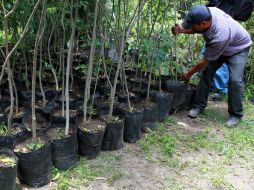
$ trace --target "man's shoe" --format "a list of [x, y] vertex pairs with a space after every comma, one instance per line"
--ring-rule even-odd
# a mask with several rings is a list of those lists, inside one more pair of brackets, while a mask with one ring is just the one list
[[199, 108], [193, 108], [189, 111], [188, 116], [191, 118], [196, 118], [201, 112], [202, 114], [202, 110]]
[[217, 93], [215, 93], [211, 95], [211, 100], [214, 101], [221, 101], [222, 99], [222, 98], [221, 94]]
[[240, 118], [235, 116], [230, 116], [226, 123], [226, 127], [230, 128], [234, 128], [235, 127], [239, 124], [240, 120]]

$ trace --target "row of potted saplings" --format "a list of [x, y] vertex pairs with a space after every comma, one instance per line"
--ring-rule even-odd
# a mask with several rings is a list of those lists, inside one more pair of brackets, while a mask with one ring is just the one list
[[[13, 124], [12, 128], [14, 135], [0, 137], [1, 148], [0, 155], [0, 185], [6, 189], [10, 190], [15, 189], [16, 173], [18, 173], [18, 177], [21, 182], [32, 187], [40, 187], [50, 182], [51, 178], [51, 167], [52, 163], [57, 169], [64, 170], [73, 167], [77, 164], [79, 159], [78, 155], [89, 159], [93, 159], [99, 154], [100, 150], [116, 150], [123, 147], [123, 141], [131, 143], [134, 143], [141, 138], [141, 131], [146, 132], [151, 130], [155, 130], [157, 121], [163, 122], [173, 106], [175, 108], [180, 105], [174, 105], [174, 101], [180, 98], [172, 93], [151, 93], [151, 97], [149, 100], [142, 97], [142, 93], [130, 93], [131, 105], [131, 111], [128, 105], [126, 96], [118, 94], [114, 107], [114, 115], [118, 115], [111, 120], [105, 119], [109, 111], [109, 101], [104, 97], [97, 98], [94, 103], [97, 110], [94, 115], [90, 110], [90, 115], [91, 119], [89, 123], [82, 122], [82, 111], [78, 110], [70, 110], [70, 129], [68, 135], [65, 134], [65, 116], [61, 116], [61, 104], [53, 100], [48, 102], [47, 106], [42, 109], [36, 108], [37, 128], [37, 141], [33, 142], [31, 136], [31, 112], [26, 112], [22, 117], [22, 123], [16, 118]], [[74, 101], [75, 108], [79, 107], [80, 101]]]

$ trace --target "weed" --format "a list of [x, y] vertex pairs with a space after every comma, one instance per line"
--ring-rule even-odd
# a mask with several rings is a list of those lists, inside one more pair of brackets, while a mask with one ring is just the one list
[[212, 185], [217, 188], [222, 188], [223, 186], [224, 184], [225, 186], [225, 181], [224, 176], [215, 176], [210, 180], [212, 181]]
[[1, 123], [3, 124], [0, 124], [0, 136], [7, 136], [8, 134], [8, 128], [5, 124]]
[[167, 156], [172, 156], [175, 150], [175, 140], [173, 136], [171, 134], [165, 133], [165, 127], [161, 126], [158, 126], [158, 130], [157, 133], [155, 133], [147, 134], [144, 139], [141, 143], [141, 149], [147, 154], [149, 154], [154, 148], [158, 150], [162, 155]]
[[5, 155], [0, 155], [0, 165], [3, 166], [3, 165], [6, 166], [11, 167], [15, 167], [16, 163], [16, 162], [15, 158], [10, 157]]
[[32, 142], [26, 145], [26, 148], [30, 150], [34, 150], [39, 149], [44, 146], [45, 143], [40, 141], [39, 139], [38, 141], [34, 142]]

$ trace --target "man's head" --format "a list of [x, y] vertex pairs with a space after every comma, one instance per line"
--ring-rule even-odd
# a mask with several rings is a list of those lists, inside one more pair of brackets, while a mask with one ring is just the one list
[[203, 32], [209, 28], [211, 24], [211, 20], [212, 16], [209, 9], [204, 5], [194, 5], [196, 6], [192, 6], [187, 14], [185, 19], [183, 23], [182, 22], [182, 27], [186, 29], [191, 29], [196, 32], [198, 33], [202, 33]]

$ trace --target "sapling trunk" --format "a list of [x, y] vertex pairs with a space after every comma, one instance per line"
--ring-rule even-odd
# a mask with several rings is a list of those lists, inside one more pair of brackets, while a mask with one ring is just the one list
[[[109, 116], [111, 119], [113, 112], [114, 100], [115, 96], [117, 81], [118, 77], [122, 62], [122, 58], [124, 50], [125, 40], [126, 28], [127, 14], [129, 2], [129, 0], [126, 0], [125, 3], [126, 3], [125, 9], [126, 7], [124, 22], [122, 35], [120, 43], [120, 48], [118, 61], [116, 74], [115, 75], [113, 88], [111, 88], [110, 99], [111, 103], [110, 104]], [[119, 18], [118, 23], [120, 22], [120, 11], [119, 9], [118, 16], [119, 14], [118, 20]], [[119, 2], [119, 8], [120, 6], [120, 0]]]
[[[175, 43], [174, 45], [176, 46], [174, 46], [175, 50], [175, 79], [177, 82], [177, 69], [178, 65], [177, 54], [177, 35], [174, 35], [174, 39]], [[176, 26], [177, 18], [177, 2], [174, 9], [175, 17], [175, 24]]]
[[36, 74], [37, 60], [38, 50], [39, 44], [42, 38], [44, 31], [43, 23], [45, 19], [46, 13], [47, 4], [47, 0], [44, 0], [43, 4], [43, 8], [41, 14], [40, 22], [38, 30], [36, 35], [36, 39], [35, 43], [33, 61], [32, 79], [32, 106], [31, 104], [32, 112], [32, 137], [34, 143], [36, 140], [36, 123], [35, 106], [35, 97], [36, 79]]
[[61, 87], [62, 94], [61, 98], [63, 99], [61, 99], [62, 105], [62, 117], [66, 116], [65, 115], [65, 101], [64, 103], [65, 95], [64, 91], [65, 87], [65, 63], [64, 59], [65, 61], [65, 55], [64, 57], [65, 53], [64, 49], [65, 41], [65, 33], [66, 31], [64, 23], [65, 6], [65, 3], [63, 9], [63, 10], [61, 18], [61, 23], [63, 31], [63, 37], [61, 47], [62, 45], [61, 50], [61, 56], [62, 72], [62, 89]]
[[46, 103], [46, 99], [45, 94], [43, 89], [42, 80], [42, 61], [43, 63], [42, 56], [42, 39], [40, 42], [40, 59], [39, 74], [39, 83], [40, 89], [43, 99], [43, 107], [45, 107]]
[[28, 69], [27, 64], [28, 66], [26, 56], [24, 51], [22, 51], [23, 55], [23, 57], [25, 65], [25, 83], [27, 91], [29, 91], [29, 86], [28, 73]]
[[[21, 36], [17, 42], [14, 46], [12, 50], [7, 54], [9, 55], [6, 55], [6, 58], [4, 64], [3, 64], [1, 73], [0, 78], [0, 83], [1, 85], [4, 75], [5, 68], [7, 64], [11, 57], [18, 47], [18, 46], [22, 40], [23, 40], [25, 36], [28, 31], [28, 27], [31, 21], [33, 16], [37, 9], [40, 3], [40, 0], [38, 0], [35, 5], [31, 14], [29, 17], [29, 18], [26, 24], [22, 34], [21, 35]], [[14, 9], [8, 13], [7, 16], [7, 17], [10, 16], [10, 13], [13, 13], [15, 9]], [[18, 2], [20, 1], [16, 1], [16, 5]], [[16, 7], [16, 6], [17, 5], [13, 6]]]
[[13, 76], [13, 74], [11, 71], [11, 76], [13, 88], [15, 95], [15, 113], [18, 114], [18, 103], [19, 105], [18, 96], [17, 90]]
[[[16, 9], [19, 3], [19, 0], [17, 0], [15, 4], [14, 5], [13, 9], [9, 12], [5, 9], [3, 1], [2, 0], [2, 5], [4, 16], [3, 25], [4, 23], [4, 28], [5, 46], [5, 62], [3, 65], [2, 71], [4, 75], [4, 68], [6, 63], [7, 65], [8, 82], [10, 97], [11, 104], [10, 106], [10, 110], [8, 118], [8, 135], [10, 132], [11, 124], [13, 115], [13, 111], [14, 101], [12, 77], [11, 65], [10, 60], [8, 57], [10, 55], [9, 48], [9, 44], [8, 37], [9, 33], [8, 28], [8, 17], [15, 12]], [[0, 79], [0, 85], [2, 80], [3, 79]]]
[[[75, 34], [76, 24], [77, 15], [78, 11], [76, 7], [75, 12], [76, 13], [74, 13], [74, 9], [73, 0], [71, 2], [71, 9], [70, 13], [71, 17], [71, 36], [69, 42], [69, 47], [67, 60], [66, 77], [66, 86], [65, 91], [66, 101], [66, 123], [65, 132], [65, 136], [68, 136], [69, 132], [69, 81], [70, 69], [71, 63], [73, 60], [73, 50]], [[74, 14], [75, 14], [74, 18], [73, 15]]]
[[50, 45], [52, 37], [55, 27], [56, 23], [54, 23], [49, 37], [48, 44], [48, 49], [47, 47], [48, 51], [48, 56], [50, 67], [54, 77], [56, 88], [56, 90], [59, 90], [58, 80], [57, 77], [56, 72], [52, 64], [51, 56]]
[[32, 139], [34, 143], [36, 140], [36, 122], [35, 105], [35, 97], [36, 79], [36, 72], [37, 60], [38, 50], [39, 44], [42, 38], [43, 32], [44, 34], [44, 29], [42, 25], [43, 25], [43, 21], [45, 17], [43, 16], [46, 14], [47, 0], [44, 0], [43, 5], [42, 11], [41, 14], [39, 26], [36, 36], [35, 44], [34, 49], [33, 61], [32, 74], [32, 101], [31, 105], [32, 111]]
[[87, 76], [85, 88], [84, 101], [84, 109], [83, 122], [87, 122], [87, 108], [88, 102], [90, 98], [90, 90], [92, 74], [93, 65], [93, 61], [95, 49], [96, 33], [97, 24], [98, 10], [98, 0], [96, 0], [95, 9], [94, 21], [93, 28], [93, 34], [91, 46], [90, 48], [89, 63]]

